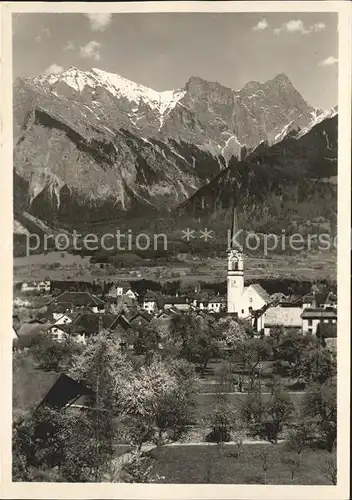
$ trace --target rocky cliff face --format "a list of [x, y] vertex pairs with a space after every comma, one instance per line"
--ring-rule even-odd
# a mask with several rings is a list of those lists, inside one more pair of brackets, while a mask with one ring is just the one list
[[333, 110], [307, 132], [291, 132], [279, 143], [270, 145], [262, 143], [241, 162], [230, 160], [228, 168], [224, 169], [209, 183], [204, 186], [178, 207], [177, 211], [181, 216], [218, 218], [230, 212], [234, 197], [237, 202], [247, 229], [254, 229], [257, 222], [260, 230], [276, 232], [278, 228], [286, 230], [295, 219], [304, 222], [319, 219], [336, 223], [337, 197], [336, 181], [337, 171], [337, 138], [338, 120], [337, 111]]
[[84, 72], [71, 68], [63, 73], [18, 80], [14, 83], [14, 129], [15, 211], [26, 211], [51, 223], [56, 222], [72, 225], [84, 221], [100, 221], [124, 215], [169, 210], [181, 203], [225, 169], [231, 156], [241, 157], [264, 141], [272, 144], [280, 140], [293, 130], [307, 131], [322, 113], [307, 104], [285, 75], [280, 75], [266, 83], [250, 82], [241, 90], [237, 91], [192, 76], [183, 89], [159, 93], [123, 78], [97, 69]]

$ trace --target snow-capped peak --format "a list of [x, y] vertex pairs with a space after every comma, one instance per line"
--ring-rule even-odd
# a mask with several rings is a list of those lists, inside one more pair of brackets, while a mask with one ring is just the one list
[[326, 119], [334, 117], [338, 113], [338, 109], [337, 106], [334, 107], [328, 110], [323, 111], [315, 109], [313, 112], [311, 112], [312, 119], [308, 126], [300, 131], [300, 132], [297, 136], [298, 139], [307, 133], [316, 125]]
[[82, 92], [86, 86], [93, 88], [100, 86], [104, 88], [117, 98], [125, 98], [139, 106], [143, 102], [153, 109], [156, 110], [162, 115], [171, 110], [184, 95], [185, 90], [174, 90], [159, 92], [152, 89], [136, 83], [117, 74], [110, 73], [96, 68], [86, 71], [82, 71], [72, 66], [67, 70], [62, 72], [42, 75], [33, 79], [33, 83], [40, 84], [48, 83], [54, 85], [59, 82], [63, 82], [78, 92]]

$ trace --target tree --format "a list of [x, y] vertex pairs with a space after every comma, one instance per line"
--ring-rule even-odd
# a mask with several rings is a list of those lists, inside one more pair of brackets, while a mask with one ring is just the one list
[[139, 370], [135, 371], [122, 381], [117, 381], [117, 392], [118, 403], [123, 410], [128, 435], [133, 446], [139, 451], [144, 443], [150, 441], [161, 444], [169, 440], [174, 440], [178, 438], [185, 432], [191, 416], [194, 403], [193, 398], [195, 387], [182, 363], [175, 362], [168, 366], [164, 363], [154, 360], [151, 364], [142, 366]]
[[211, 413], [209, 420], [209, 423], [211, 427], [211, 431], [207, 437], [207, 441], [222, 443], [231, 440], [231, 431], [235, 428], [236, 424], [236, 410], [233, 405], [230, 404], [225, 400], [221, 401], [220, 400]]
[[253, 389], [247, 394], [245, 399], [242, 405], [241, 410], [242, 418], [248, 427], [250, 427], [262, 421], [264, 413], [264, 407], [261, 392], [257, 389]]
[[134, 344], [134, 349], [137, 354], [141, 354], [145, 355], [147, 362], [150, 362], [153, 357], [153, 354], [158, 350], [161, 339], [159, 333], [153, 324], [148, 324], [148, 325], [138, 328], [136, 332], [137, 334], [137, 338]]
[[261, 362], [266, 359], [270, 353], [270, 346], [266, 339], [254, 338], [248, 338], [245, 340], [236, 342], [234, 349], [235, 354], [242, 362], [244, 366], [248, 373], [250, 391], [253, 387], [258, 373], [258, 369]]
[[237, 345], [238, 342], [242, 342], [246, 339], [247, 335], [243, 326], [243, 325], [230, 316], [225, 317], [220, 319], [218, 327], [219, 327], [221, 337], [222, 337], [226, 346], [232, 348]]
[[295, 366], [294, 375], [303, 377], [307, 380], [314, 383], [323, 384], [329, 379], [335, 376], [337, 371], [336, 354], [318, 344], [319, 345], [310, 345], [304, 352], [301, 357], [299, 363]]
[[172, 323], [171, 332], [171, 338], [173, 343], [179, 347], [181, 357], [203, 369], [205, 369], [210, 360], [219, 356], [220, 352], [218, 342], [220, 338], [220, 331], [212, 317], [204, 316], [198, 316], [192, 313], [176, 316]]
[[305, 336], [298, 332], [293, 331], [287, 332], [282, 327], [275, 327], [271, 333], [271, 340], [273, 352], [273, 357], [274, 361], [279, 362], [283, 361], [288, 363], [289, 367], [289, 371], [292, 375], [300, 373], [297, 367], [301, 365], [301, 360], [308, 346], [312, 346], [316, 343], [312, 336]]
[[[95, 432], [94, 425], [88, 413], [83, 411], [78, 414], [72, 411], [64, 412], [51, 409], [47, 407], [42, 407], [18, 425], [14, 426], [13, 433], [13, 474], [15, 479], [28, 481], [33, 480], [33, 474], [46, 473], [50, 476], [59, 477], [64, 481], [76, 482], [99, 481], [99, 469], [113, 454], [112, 441], [107, 436], [105, 429], [99, 429], [104, 437], [97, 443], [95, 439]], [[99, 449], [99, 463], [97, 459], [97, 445]]]
[[81, 353], [83, 349], [82, 345], [74, 341], [71, 337], [67, 336], [60, 342], [56, 341], [47, 334], [42, 334], [33, 338], [29, 346], [30, 351], [39, 368], [45, 371], [49, 371], [64, 372], [70, 367], [73, 357]]
[[324, 460], [322, 469], [324, 474], [326, 478], [330, 480], [333, 485], [337, 485], [337, 462], [336, 453], [334, 453], [324, 457]]
[[259, 391], [253, 392], [248, 395], [247, 400], [243, 406], [242, 411], [243, 416], [248, 425], [251, 436], [258, 436], [262, 439], [267, 440], [272, 443], [277, 443], [278, 437], [289, 420], [293, 411], [293, 406], [288, 395], [279, 390], [275, 390], [268, 402], [263, 402]]
[[304, 449], [308, 442], [309, 438], [311, 434], [311, 428], [307, 421], [302, 421], [291, 425], [288, 436], [287, 444], [287, 448], [292, 451], [294, 451], [297, 455], [298, 461], [300, 465], [301, 462], [301, 456]]
[[266, 445], [261, 445], [259, 451], [259, 458], [262, 470], [263, 470], [264, 478], [264, 484], [267, 484], [268, 477], [268, 472], [274, 465], [277, 459], [277, 457], [274, 453], [272, 446]]
[[266, 405], [265, 412], [267, 416], [267, 424], [269, 424], [270, 432], [266, 437], [272, 442], [276, 443], [278, 438], [279, 433], [283, 430], [284, 425], [287, 424], [292, 414], [294, 408], [289, 396], [289, 395], [279, 390], [276, 390]]
[[305, 394], [302, 406], [302, 417], [312, 425], [315, 434], [322, 442], [329, 452], [333, 451], [337, 435], [337, 410], [336, 377], [328, 379], [323, 385], [314, 385], [309, 392]]
[[285, 462], [288, 466], [290, 470], [291, 476], [291, 481], [294, 481], [297, 471], [300, 469], [301, 463], [298, 457], [294, 455], [295, 456], [289, 456], [284, 458], [284, 464]]

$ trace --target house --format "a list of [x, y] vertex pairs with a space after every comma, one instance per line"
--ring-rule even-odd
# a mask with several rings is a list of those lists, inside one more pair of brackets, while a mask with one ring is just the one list
[[88, 398], [88, 401], [94, 398], [95, 394], [92, 390], [81, 383], [76, 381], [65, 374], [61, 374], [50, 388], [38, 405], [36, 410], [41, 407], [46, 406], [59, 410], [66, 409], [75, 404], [85, 402], [82, 398]]
[[105, 307], [104, 302], [96, 296], [88, 292], [75, 292], [67, 291], [62, 293], [47, 304], [51, 308], [53, 309], [61, 303], [61, 307], [67, 308], [65, 312], [72, 312], [77, 309], [82, 308], [88, 308], [91, 312], [96, 313], [104, 313]]
[[213, 292], [210, 294], [207, 292], [202, 291], [194, 295], [192, 302], [192, 305], [196, 308], [200, 309], [201, 310], [205, 310], [209, 307], [208, 306], [209, 299], [213, 293]]
[[116, 331], [117, 329], [121, 329], [125, 331], [126, 331], [131, 328], [131, 326], [130, 322], [126, 317], [124, 314], [118, 314], [112, 323], [109, 327], [109, 331]]
[[57, 321], [62, 317], [67, 314], [72, 314], [73, 308], [72, 303], [66, 303], [62, 302], [64, 303], [52, 304], [48, 309], [45, 315], [44, 316], [51, 320]]
[[23, 282], [21, 287], [21, 291], [25, 293], [28, 292], [39, 291], [37, 292], [49, 293], [51, 288], [50, 280], [45, 280], [39, 282], [35, 281], [31, 282]]
[[49, 323], [45, 323], [34, 320], [22, 323], [20, 327], [16, 331], [16, 337], [13, 336], [13, 345], [18, 349], [29, 347], [32, 342], [35, 338], [39, 337], [44, 334], [46, 334], [50, 325]]
[[305, 294], [302, 300], [303, 309], [312, 308], [316, 308], [317, 306], [317, 301], [316, 294]]
[[337, 306], [337, 295], [334, 293], [330, 291], [327, 296], [325, 301], [324, 308], [336, 308]]
[[51, 289], [51, 287], [50, 280], [44, 280], [46, 281], [41, 281], [38, 285], [38, 290], [42, 292], [49, 293]]
[[178, 316], [182, 313], [176, 308], [171, 307], [162, 311], [150, 321], [154, 324], [161, 337], [162, 338], [168, 335], [170, 332], [173, 320], [177, 316]]
[[130, 326], [134, 329], [138, 328], [144, 325], [145, 326], [149, 324], [151, 320], [151, 318], [150, 313], [146, 311], [146, 312], [142, 311], [132, 315], [131, 317], [128, 317], [128, 319]]
[[289, 304], [282, 304], [280, 303], [274, 306], [270, 306], [264, 311], [260, 321], [257, 323], [257, 331], [262, 332], [266, 335], [270, 335], [273, 328], [278, 327], [283, 327], [284, 329], [291, 330], [302, 331], [302, 308]]
[[[303, 306], [304, 309], [311, 308], [320, 308], [332, 306], [330, 307], [336, 307], [336, 295], [331, 292], [328, 293], [324, 292], [320, 292], [313, 290], [313, 292], [304, 296], [302, 300]], [[331, 299], [331, 304], [330, 302]]]
[[175, 308], [180, 311], [188, 311], [190, 308], [190, 304], [187, 298], [186, 297], [176, 296], [171, 296], [173, 297], [169, 297], [165, 298], [164, 305], [164, 309], [167, 310], [171, 308]]
[[37, 282], [33, 281], [34, 282], [23, 282], [21, 287], [21, 291], [25, 293], [28, 292], [36, 291], [38, 290], [38, 286]]
[[127, 282], [118, 282], [113, 284], [109, 290], [107, 294], [108, 297], [112, 297], [116, 298], [125, 295], [134, 300], [138, 299], [137, 298], [137, 294], [132, 290], [130, 283], [126, 281]]
[[93, 335], [95, 335], [105, 330], [117, 333], [119, 329], [126, 330], [129, 326], [127, 319], [123, 315], [99, 314], [88, 312], [81, 312], [74, 317], [70, 322], [58, 324], [58, 323], [50, 327], [49, 332], [55, 340], [62, 341], [66, 335], [73, 336], [77, 342], [86, 343], [87, 338]]
[[318, 325], [321, 323], [328, 324], [337, 324], [337, 312], [335, 308], [322, 308], [308, 308], [304, 309], [301, 316], [302, 320], [302, 330], [304, 334], [310, 333], [312, 334], [316, 334]]
[[276, 301], [280, 302], [281, 301], [285, 301], [287, 298], [285, 294], [281, 292], [277, 292], [270, 295], [270, 299], [272, 302], [276, 302]]
[[324, 347], [326, 347], [331, 350], [335, 352], [337, 351], [337, 323], [319, 323], [317, 327], [316, 335]]
[[13, 307], [16, 308], [28, 308], [31, 306], [31, 302], [20, 297], [15, 297], [13, 301]]
[[208, 312], [217, 313], [219, 313], [226, 310], [226, 297], [216, 296], [209, 300], [207, 308]]
[[142, 308], [150, 314], [152, 314], [158, 312], [163, 309], [164, 305], [164, 300], [162, 296], [153, 292], [147, 292], [143, 300]]

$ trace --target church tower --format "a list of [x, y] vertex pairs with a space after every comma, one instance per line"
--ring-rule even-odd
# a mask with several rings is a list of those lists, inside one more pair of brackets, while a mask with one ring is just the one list
[[240, 313], [242, 296], [244, 291], [244, 256], [242, 248], [238, 241], [234, 241], [234, 237], [239, 230], [237, 210], [235, 205], [233, 213], [233, 219], [228, 251], [227, 285], [227, 313]]

